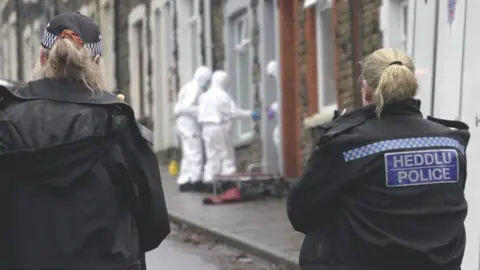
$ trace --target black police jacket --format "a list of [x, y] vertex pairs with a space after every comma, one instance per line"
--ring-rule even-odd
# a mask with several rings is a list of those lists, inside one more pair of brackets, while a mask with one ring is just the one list
[[346, 114], [323, 126], [325, 132], [310, 158], [299, 182], [290, 192], [287, 202], [288, 217], [294, 229], [305, 234], [299, 261], [303, 270], [447, 270], [460, 269], [465, 246], [464, 220], [467, 214], [467, 205], [464, 195], [466, 175], [466, 162], [465, 151], [470, 137], [467, 125], [461, 122], [436, 119], [424, 119], [419, 109], [419, 101], [411, 99], [386, 105], [380, 119], [376, 117], [374, 104]]
[[149, 141], [151, 137], [148, 130], [136, 124], [134, 113], [130, 107], [108, 92], [92, 92], [81, 83], [64, 79], [44, 79], [31, 82], [25, 87], [14, 91], [0, 86], [0, 213], [2, 218], [0, 222], [0, 269], [116, 269], [140, 269], [140, 253], [156, 248], [169, 233], [169, 224], [157, 159], [150, 147]]

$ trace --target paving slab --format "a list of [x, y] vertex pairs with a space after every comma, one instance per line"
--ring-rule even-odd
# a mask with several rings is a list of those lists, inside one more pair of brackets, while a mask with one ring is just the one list
[[302, 234], [293, 231], [286, 214], [286, 204], [285, 199], [263, 198], [253, 201], [221, 205], [202, 205], [202, 199], [207, 195], [200, 193], [179, 193], [175, 178], [169, 175], [167, 168], [161, 168], [163, 185], [168, 208], [171, 218], [199, 228], [211, 234], [213, 233], [241, 249], [247, 249], [259, 256], [282, 263], [289, 269], [297, 269], [298, 256], [303, 238]]

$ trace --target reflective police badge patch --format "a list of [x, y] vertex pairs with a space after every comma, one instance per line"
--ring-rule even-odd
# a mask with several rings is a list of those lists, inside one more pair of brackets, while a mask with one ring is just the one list
[[389, 153], [385, 154], [386, 184], [387, 187], [401, 187], [430, 184], [451, 183], [455, 183], [459, 181], [459, 163], [457, 151], [452, 149], [439, 149], [435, 150], [413, 151]]

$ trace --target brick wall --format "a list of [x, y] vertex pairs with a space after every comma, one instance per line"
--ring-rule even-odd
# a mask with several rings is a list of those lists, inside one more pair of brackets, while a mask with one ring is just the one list
[[354, 93], [353, 91], [355, 82], [353, 78], [354, 72], [352, 62], [353, 55], [352, 52], [352, 34], [350, 13], [349, 0], [339, 0], [335, 2], [334, 10], [335, 22], [335, 34], [336, 56], [336, 76], [339, 108], [346, 108], [350, 110], [354, 108]]
[[379, 27], [380, 19], [380, 11], [382, 0], [361, 0], [361, 19], [362, 51], [362, 55], [365, 56], [382, 47], [382, 34]]

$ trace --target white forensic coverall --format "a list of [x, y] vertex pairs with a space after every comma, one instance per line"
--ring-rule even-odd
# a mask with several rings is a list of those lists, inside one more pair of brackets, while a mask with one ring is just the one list
[[[280, 152], [281, 136], [279, 125], [277, 124], [274, 129], [273, 132], [273, 141], [277, 150], [278, 157], [280, 158], [281, 154]], [[272, 77], [276, 78], [278, 74], [278, 65], [276, 61], [272, 59], [267, 65], [267, 74]], [[279, 102], [275, 102], [270, 105], [269, 110], [271, 110], [274, 114], [277, 119], [277, 121], [280, 121], [281, 117], [280, 118]]]
[[176, 127], [181, 143], [182, 157], [179, 175], [176, 182], [180, 185], [190, 183], [195, 183], [202, 180], [203, 152], [200, 124], [197, 122], [198, 112], [198, 99], [201, 94], [209, 85], [211, 78], [211, 70], [207, 67], [202, 66], [196, 69], [193, 80], [182, 87], [178, 95], [178, 100], [174, 107], [174, 113], [176, 117]]
[[212, 81], [211, 88], [200, 96], [199, 103], [199, 116], [198, 120], [202, 127], [202, 136], [205, 145], [206, 161], [204, 169], [204, 183], [209, 183], [214, 180], [216, 174], [232, 174], [236, 172], [236, 168], [234, 146], [232, 135], [232, 120], [240, 118], [252, 117], [254, 111], [239, 109], [226, 90], [228, 85], [228, 76], [226, 72], [222, 71], [215, 71], [212, 77]]

